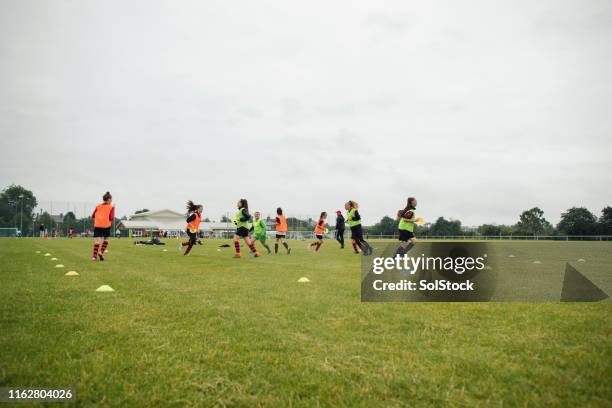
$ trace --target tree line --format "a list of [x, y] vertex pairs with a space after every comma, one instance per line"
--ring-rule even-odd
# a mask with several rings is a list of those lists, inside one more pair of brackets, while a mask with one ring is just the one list
[[[464, 228], [460, 220], [448, 220], [440, 216], [435, 222], [421, 226], [416, 226], [416, 233], [423, 236], [543, 236], [580, 235], [612, 235], [612, 206], [606, 206], [598, 217], [586, 208], [582, 207], [572, 207], [561, 214], [561, 219], [555, 227], [544, 217], [544, 211], [537, 207], [523, 211], [515, 225], [507, 225], [485, 224], [472, 228]], [[375, 235], [392, 235], [397, 233], [398, 220], [385, 216], [382, 220], [373, 226], [366, 228], [368, 234]]]
[[[93, 230], [93, 220], [91, 216], [79, 218], [72, 211], [54, 216], [45, 211], [38, 213], [34, 213], [38, 203], [32, 191], [18, 185], [11, 185], [3, 190], [0, 194], [0, 228], [15, 228], [22, 231], [23, 235], [37, 234], [40, 225], [43, 225], [47, 232], [52, 233], [59, 225], [64, 233], [69, 229], [73, 229], [76, 234]], [[114, 219], [118, 223], [118, 219]]]
[[[515, 235], [519, 236], [570, 235], [612, 235], [612, 206], [607, 206], [601, 210], [599, 217], [583, 207], [572, 207], [561, 214], [560, 222], [554, 227], [544, 216], [544, 212], [540, 208], [536, 207], [523, 211], [515, 225], [484, 224], [473, 228], [465, 228], [460, 221], [439, 217], [435, 222], [416, 227], [416, 232], [422, 236], [502, 236]], [[85, 232], [93, 228], [93, 221], [90, 215], [79, 219], [72, 211], [60, 215], [59, 221], [46, 212], [34, 213], [38, 203], [32, 191], [18, 185], [11, 185], [0, 192], [0, 227], [21, 229], [24, 234], [36, 232], [41, 224], [51, 233], [60, 223], [63, 231], [71, 228], [77, 233]], [[372, 235], [393, 235], [397, 233], [398, 220], [385, 215], [376, 225], [364, 227], [365, 233]], [[310, 230], [315, 221], [311, 219], [303, 220], [288, 216], [287, 221], [293, 230]], [[231, 222], [229, 218], [224, 217], [221, 221]], [[149, 211], [144, 209], [137, 212]], [[121, 220], [115, 219], [117, 224]]]

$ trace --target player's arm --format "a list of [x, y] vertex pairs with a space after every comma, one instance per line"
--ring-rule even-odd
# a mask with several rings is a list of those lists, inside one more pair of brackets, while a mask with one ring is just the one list
[[242, 222], [250, 220], [251, 217], [247, 210], [243, 210], [242, 213], [242, 217], [240, 219]]
[[402, 217], [406, 222], [413, 223], [415, 222], [414, 217], [414, 212], [410, 210], [404, 213]]

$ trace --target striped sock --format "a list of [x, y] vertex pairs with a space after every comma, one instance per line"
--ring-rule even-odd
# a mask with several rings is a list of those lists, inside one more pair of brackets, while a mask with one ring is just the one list
[[97, 258], [100, 245], [101, 244], [95, 243], [93, 249], [93, 258]]
[[355, 252], [356, 253], [358, 253], [359, 252], [357, 248], [357, 245], [355, 241], [352, 241], [352, 245]]
[[109, 242], [110, 241], [105, 240], [104, 242], [103, 240], [102, 246], [100, 252], [100, 254], [104, 254], [104, 253], [106, 250], [108, 246]]
[[239, 241], [235, 240], [234, 243], [235, 250], [237, 254], [240, 254], [240, 245]]
[[278, 253], [278, 243], [275, 243], [274, 248], [274, 252], [277, 253]]
[[250, 250], [254, 253], [258, 252], [257, 251], [253, 243], [251, 243], [247, 246], [249, 246]]
[[317, 242], [316, 244], [316, 248], [315, 251], [318, 251], [320, 248], [322, 244], [321, 242]]

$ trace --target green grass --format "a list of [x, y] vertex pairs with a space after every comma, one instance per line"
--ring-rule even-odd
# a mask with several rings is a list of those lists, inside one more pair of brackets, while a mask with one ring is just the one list
[[[205, 241], [205, 245], [195, 247], [191, 258], [180, 257], [174, 239], [165, 247], [134, 247], [128, 239], [112, 240], [106, 263], [90, 262], [91, 240], [0, 239], [0, 386], [74, 386], [79, 406], [332, 406], [610, 406], [612, 402], [612, 303], [606, 302], [585, 304], [533, 303], [360, 303], [360, 258], [328, 241], [317, 254], [306, 251], [304, 242], [293, 242], [293, 254], [231, 259], [233, 248], [218, 249], [219, 241]], [[514, 269], [541, 259], [543, 268], [555, 268], [569, 260], [587, 259], [581, 270], [610, 295], [612, 286], [612, 243], [560, 242], [502, 242], [493, 244], [516, 255]], [[53, 261], [34, 251], [51, 252], [66, 268], [57, 270]], [[115, 293], [95, 293], [95, 289], [105, 283], [115, 288]], [[67, 270], [79, 271], [79, 277], [64, 277]], [[296, 283], [301, 276], [309, 277], [311, 283]]]

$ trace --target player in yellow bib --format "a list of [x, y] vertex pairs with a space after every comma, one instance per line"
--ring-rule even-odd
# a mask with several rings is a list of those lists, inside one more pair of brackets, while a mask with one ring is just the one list
[[417, 199], [411, 196], [407, 201], [406, 207], [403, 209], [398, 211], [397, 215], [399, 220], [399, 235], [400, 245], [397, 251], [397, 255], [405, 255], [416, 243], [416, 238], [414, 232], [414, 226], [417, 219], [416, 216]]
[[243, 239], [256, 258], [262, 256], [256, 249], [253, 242], [249, 236], [250, 223], [251, 217], [248, 210], [248, 204], [247, 200], [243, 198], [238, 201], [237, 206], [238, 211], [232, 221], [236, 227], [236, 231], [234, 237], [234, 245], [236, 253], [233, 258], [240, 258], [241, 256], [239, 239]]
[[345, 210], [347, 211], [346, 222], [349, 226], [351, 233], [352, 245], [355, 253], [358, 254], [359, 252], [358, 248], [362, 250], [363, 256], [372, 255], [373, 249], [365, 240], [363, 236], [362, 222], [360, 214], [358, 210], [359, 206], [357, 202], [350, 200], [345, 203]]

